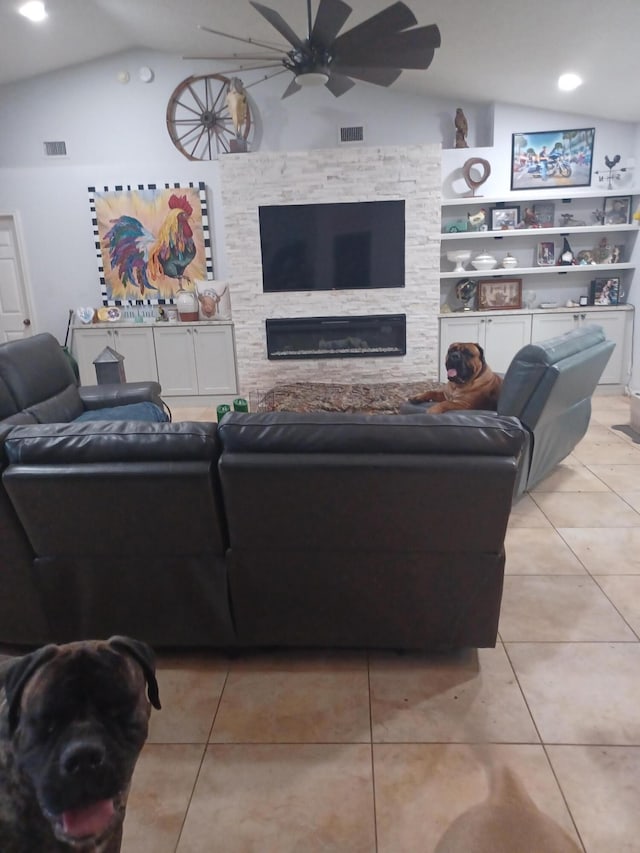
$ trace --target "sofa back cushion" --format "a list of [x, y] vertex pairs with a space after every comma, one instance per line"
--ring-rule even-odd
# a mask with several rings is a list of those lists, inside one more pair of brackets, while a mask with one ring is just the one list
[[23, 410], [54, 397], [69, 386], [76, 386], [76, 379], [71, 365], [58, 342], [51, 334], [43, 333], [32, 337], [8, 342], [0, 345], [0, 378], [4, 381], [17, 405], [17, 410]]
[[365, 553], [448, 552], [501, 552], [524, 432], [516, 420], [487, 413], [407, 416], [273, 413], [267, 415], [231, 413], [218, 426], [222, 447], [219, 469], [232, 549], [278, 552], [352, 552], [354, 560], [365, 559]]
[[135, 555], [143, 559], [152, 555], [164, 557], [195, 554], [223, 555], [228, 544], [217, 476], [218, 446], [215, 423], [82, 422], [14, 427], [5, 442], [5, 453], [11, 463], [2, 475], [3, 483], [37, 557], [99, 556], [116, 558]]
[[590, 400], [615, 346], [613, 342], [606, 339], [602, 327], [595, 325], [588, 325], [546, 341], [525, 346], [514, 357], [505, 375], [498, 404], [498, 414], [515, 416], [532, 431], [541, 423], [557, 417], [558, 413], [566, 411], [586, 400]]
[[15, 414], [19, 411], [16, 402], [11, 393], [5, 381], [0, 376], [0, 420]]

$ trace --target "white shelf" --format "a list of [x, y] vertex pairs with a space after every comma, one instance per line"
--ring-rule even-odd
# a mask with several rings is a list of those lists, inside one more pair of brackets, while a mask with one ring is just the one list
[[634, 224], [608, 225], [595, 225], [587, 226], [560, 226], [549, 228], [521, 229], [474, 231], [442, 232], [440, 236], [442, 241], [466, 239], [485, 239], [490, 237], [496, 239], [509, 238], [521, 236], [534, 236], [582, 234], [615, 232], [638, 231], [638, 225]]
[[462, 272], [451, 271], [447, 272], [440, 272], [440, 279], [478, 278], [501, 277], [507, 276], [513, 278], [524, 275], [549, 274], [555, 273], [560, 275], [577, 272], [582, 273], [609, 272], [613, 275], [616, 271], [621, 270], [635, 269], [635, 266], [629, 263], [617, 263], [619, 264], [579, 265], [560, 266], [556, 265], [529, 267], [517, 267], [508, 269], [498, 268], [487, 270], [466, 269]]
[[613, 190], [600, 189], [591, 187], [579, 188], [562, 188], [547, 190], [542, 185], [539, 189], [527, 191], [514, 191], [505, 195], [497, 197], [467, 196], [441, 200], [441, 207], [468, 205], [478, 205], [483, 206], [504, 203], [507, 207], [510, 202], [515, 203], [519, 201], [534, 201], [543, 202], [547, 200], [591, 198], [599, 198], [637, 195], [639, 191], [628, 188], [620, 188]]

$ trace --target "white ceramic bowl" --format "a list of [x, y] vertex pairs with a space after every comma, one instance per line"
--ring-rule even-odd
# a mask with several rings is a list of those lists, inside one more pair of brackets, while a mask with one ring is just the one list
[[474, 268], [478, 270], [490, 270], [495, 268], [499, 261], [494, 257], [487, 253], [482, 253], [472, 260], [471, 263]]
[[447, 252], [447, 258], [450, 262], [455, 264], [455, 272], [464, 272], [465, 268], [464, 266], [471, 258], [471, 250], [456, 250]]

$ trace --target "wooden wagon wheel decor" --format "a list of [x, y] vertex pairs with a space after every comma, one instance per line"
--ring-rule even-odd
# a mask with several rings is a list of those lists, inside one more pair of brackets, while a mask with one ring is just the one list
[[190, 76], [179, 84], [170, 97], [167, 108], [166, 119], [169, 134], [176, 148], [189, 160], [213, 160], [223, 153], [230, 153], [247, 150], [247, 144], [253, 125], [250, 106], [245, 97], [237, 99], [235, 81], [240, 82], [237, 78], [229, 78], [219, 74], [207, 74], [198, 76]]

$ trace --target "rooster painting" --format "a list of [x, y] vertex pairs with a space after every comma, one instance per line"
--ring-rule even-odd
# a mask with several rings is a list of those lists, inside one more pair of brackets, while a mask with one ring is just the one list
[[196, 279], [205, 279], [210, 269], [205, 256], [208, 242], [204, 237], [198, 189], [183, 188], [150, 188], [146, 189], [107, 191], [103, 194], [96, 193], [95, 205], [100, 247], [105, 275], [106, 299], [116, 299], [153, 301], [171, 298], [188, 283]]

